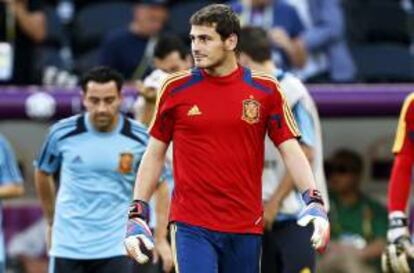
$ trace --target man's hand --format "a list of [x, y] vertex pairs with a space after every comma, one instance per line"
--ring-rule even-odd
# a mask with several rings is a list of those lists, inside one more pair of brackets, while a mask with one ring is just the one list
[[414, 248], [412, 243], [410, 237], [407, 225], [407, 219], [404, 213], [400, 211], [396, 211], [389, 214], [389, 227], [387, 235], [388, 244], [382, 255], [382, 268], [383, 272], [388, 273], [410, 273], [409, 259], [414, 258]]
[[163, 238], [157, 238], [155, 244], [156, 253], [158, 254], [162, 261], [163, 269], [163, 271], [167, 273], [172, 271], [173, 265], [174, 265], [173, 261], [172, 252], [170, 245], [165, 237]]
[[270, 200], [270, 201], [264, 204], [264, 225], [266, 230], [271, 230], [274, 222], [275, 220], [275, 218], [279, 211], [279, 206], [280, 206], [278, 201]]
[[320, 192], [316, 190], [309, 189], [302, 194], [302, 198], [307, 206], [303, 210], [298, 217], [297, 223], [302, 226], [306, 226], [310, 223], [313, 223], [314, 231], [311, 240], [313, 246], [318, 252], [323, 252], [327, 245], [329, 241], [330, 237], [330, 226], [328, 218], [325, 210], [323, 205], [323, 201], [321, 197]]
[[151, 231], [148, 225], [149, 217], [149, 205], [145, 201], [139, 200], [134, 200], [130, 207], [128, 218], [129, 217], [127, 225], [127, 233], [124, 242], [128, 255], [133, 258], [139, 263], [142, 264], [147, 263], [150, 259], [151, 253], [154, 248], [154, 242]]

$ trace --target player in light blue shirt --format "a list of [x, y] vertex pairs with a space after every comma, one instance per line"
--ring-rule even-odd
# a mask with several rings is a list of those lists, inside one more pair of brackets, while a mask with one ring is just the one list
[[[49, 273], [107, 273], [132, 272], [132, 263], [126, 256], [122, 241], [125, 235], [128, 207], [132, 197], [132, 191], [137, 169], [147, 145], [148, 137], [146, 130], [141, 124], [120, 114], [122, 78], [116, 71], [105, 67], [98, 67], [88, 72], [82, 81], [83, 101], [87, 113], [62, 120], [52, 126], [36, 162], [36, 186], [51, 233], [50, 253], [51, 259]], [[52, 180], [55, 175], [59, 175], [57, 196], [55, 196], [55, 187]]]
[[[9, 143], [5, 137], [0, 134], [0, 199], [3, 200], [3, 199], [17, 197], [23, 194], [24, 190], [23, 185], [23, 181], [22, 176], [18, 167], [14, 153]], [[3, 233], [1, 228], [0, 229], [0, 273], [5, 272], [5, 254]], [[0, 208], [0, 226], [2, 222], [2, 218], [1, 207]]]

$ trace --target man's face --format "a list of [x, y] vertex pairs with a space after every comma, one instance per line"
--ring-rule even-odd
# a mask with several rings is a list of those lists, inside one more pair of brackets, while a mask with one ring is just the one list
[[84, 105], [91, 118], [91, 121], [96, 129], [99, 131], [108, 131], [113, 128], [116, 121], [116, 116], [119, 112], [120, 107], [121, 103], [121, 97], [117, 88], [116, 83], [112, 81], [105, 83], [101, 83], [90, 81], [87, 85], [83, 100]]
[[180, 53], [177, 51], [173, 51], [175, 52], [172, 52], [168, 55], [163, 58], [164, 59], [156, 58], [154, 60], [154, 64], [156, 68], [162, 70], [167, 73], [173, 73], [184, 70], [189, 69], [191, 65], [189, 61], [185, 58], [181, 58]]
[[357, 174], [349, 172], [333, 172], [330, 176], [329, 181], [329, 185], [331, 189], [334, 193], [341, 194], [343, 194], [351, 192], [358, 192], [359, 190], [359, 177]]
[[221, 64], [226, 58], [228, 53], [233, 51], [237, 43], [237, 38], [234, 43], [234, 38], [227, 38], [224, 42], [216, 31], [214, 26], [206, 26], [192, 25], [190, 33], [191, 45], [192, 53], [194, 61], [195, 66], [197, 67], [206, 69], [215, 67]]
[[136, 5], [134, 12], [134, 20], [139, 26], [141, 33], [148, 36], [153, 36], [158, 34], [161, 30], [168, 16], [166, 8], [161, 6], [153, 5]]

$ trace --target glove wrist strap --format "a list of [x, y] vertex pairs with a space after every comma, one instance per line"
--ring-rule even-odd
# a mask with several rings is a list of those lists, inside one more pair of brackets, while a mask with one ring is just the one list
[[131, 219], [135, 218], [139, 218], [143, 220], [147, 223], [149, 222], [150, 218], [150, 208], [148, 203], [142, 200], [134, 200], [131, 204], [129, 208], [128, 218]]
[[392, 229], [396, 228], [407, 227], [408, 225], [407, 217], [406, 217], [404, 213], [391, 213], [389, 219], [389, 228]]
[[318, 203], [322, 205], [323, 206], [324, 204], [320, 191], [316, 189], [309, 189], [302, 193], [302, 198], [306, 205], [308, 205], [312, 203]]

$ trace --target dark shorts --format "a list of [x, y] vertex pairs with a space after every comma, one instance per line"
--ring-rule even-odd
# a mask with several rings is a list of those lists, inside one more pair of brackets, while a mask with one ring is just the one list
[[73, 259], [57, 257], [51, 257], [49, 265], [49, 273], [133, 273], [134, 262], [129, 258], [125, 256], [119, 256], [115, 257], [100, 259]]
[[173, 255], [176, 262], [176, 272], [187, 273], [259, 273], [261, 249], [261, 235], [225, 233], [213, 231], [198, 227], [181, 223], [175, 223], [171, 225], [171, 236]]
[[273, 224], [273, 230], [264, 232], [263, 240], [262, 273], [311, 273], [315, 272], [315, 251], [311, 245], [310, 240], [313, 230], [313, 226], [302, 227], [297, 225], [295, 221], [284, 221]]

